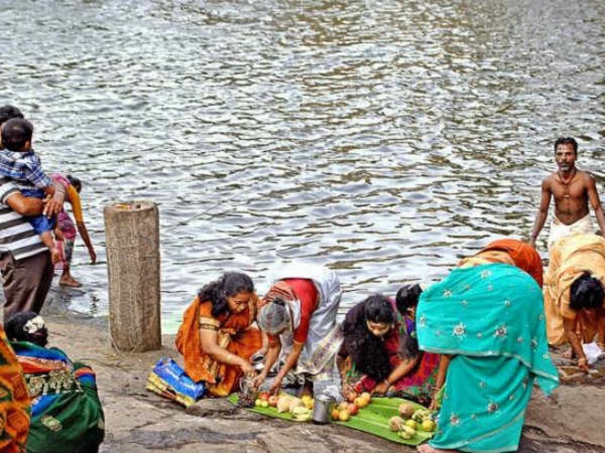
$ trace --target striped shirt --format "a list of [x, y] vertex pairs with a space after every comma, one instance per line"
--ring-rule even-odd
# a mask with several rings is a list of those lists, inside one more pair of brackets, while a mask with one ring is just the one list
[[15, 193], [20, 193], [15, 184], [7, 178], [0, 176], [0, 253], [11, 252], [16, 260], [19, 260], [47, 251], [40, 238], [26, 218], [11, 209], [6, 202], [9, 197]]

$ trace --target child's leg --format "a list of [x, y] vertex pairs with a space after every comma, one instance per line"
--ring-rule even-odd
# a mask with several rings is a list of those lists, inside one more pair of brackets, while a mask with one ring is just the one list
[[37, 216], [30, 216], [26, 218], [32, 226], [35, 232], [40, 235], [40, 237], [45, 246], [49, 248], [51, 255], [52, 264], [56, 264], [60, 259], [60, 254], [56, 246], [51, 233], [54, 228], [56, 223], [54, 218], [50, 219], [43, 215]]
[[72, 239], [66, 238], [64, 242], [64, 253], [63, 272], [59, 283], [64, 286], [77, 287], [83, 286], [81, 283], [71, 276], [70, 271], [70, 266], [73, 250], [74, 240]]
[[51, 254], [51, 261], [53, 265], [60, 261], [61, 256], [55, 244], [54, 240], [52, 236], [51, 231], [44, 231], [40, 236], [43, 243], [49, 250]]
[[83, 285], [71, 276], [70, 271], [70, 267], [76, 235], [76, 227], [68, 214], [64, 211], [58, 214], [58, 226], [64, 238], [63, 241], [63, 270], [60, 281], [61, 285], [72, 287], [79, 287]]

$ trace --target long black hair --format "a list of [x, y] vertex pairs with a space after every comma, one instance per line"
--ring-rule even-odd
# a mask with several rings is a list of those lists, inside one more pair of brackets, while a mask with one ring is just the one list
[[247, 274], [236, 272], [229, 272], [224, 274], [221, 278], [202, 287], [198, 293], [198, 297], [201, 302], [209, 301], [213, 304], [212, 315], [216, 317], [228, 311], [227, 299], [241, 292], [254, 292], [254, 285], [251, 278]]
[[570, 306], [573, 310], [590, 309], [602, 308], [605, 294], [601, 281], [593, 277], [589, 272], [585, 272], [573, 282], [570, 288]]
[[[422, 287], [418, 284], [408, 284], [401, 287], [396, 294], [396, 303], [397, 309], [402, 316], [409, 316], [417, 306], [419, 301], [420, 296], [423, 292]], [[399, 351], [403, 358], [411, 358], [417, 356], [419, 353], [419, 347], [415, 331], [413, 335], [407, 334], [407, 328], [405, 340], [400, 337], [400, 347]]]
[[410, 314], [411, 309], [416, 307], [418, 304], [420, 296], [422, 292], [422, 287], [418, 284], [409, 284], [401, 287], [398, 291], [396, 295], [396, 305], [398, 310], [401, 314], [403, 316]]
[[367, 321], [392, 323], [395, 319], [393, 309], [388, 299], [379, 293], [367, 298], [348, 311], [343, 324], [344, 336], [344, 345], [346, 352], [351, 358], [357, 370], [363, 374], [367, 375], [377, 382], [381, 382], [389, 376], [391, 369], [389, 358], [382, 339], [375, 336], [368, 330]]

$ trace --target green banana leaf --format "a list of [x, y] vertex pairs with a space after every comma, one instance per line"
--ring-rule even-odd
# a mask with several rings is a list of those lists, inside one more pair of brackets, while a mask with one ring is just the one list
[[390, 441], [406, 445], [417, 446], [431, 438], [433, 433], [423, 431], [418, 429], [416, 435], [410, 439], [402, 439], [396, 432], [390, 431], [388, 425], [389, 419], [393, 416], [399, 415], [398, 408], [402, 403], [407, 403], [411, 405], [416, 409], [426, 409], [426, 407], [405, 399], [399, 398], [393, 398], [375, 397], [368, 406], [359, 410], [358, 414], [354, 416], [347, 422], [333, 421], [332, 423], [349, 428], [372, 434]]
[[[337, 425], [371, 434], [393, 442], [413, 446], [419, 445], [432, 437], [433, 433], [423, 431], [418, 429], [416, 435], [410, 439], [403, 439], [399, 437], [397, 433], [389, 430], [388, 425], [389, 420], [392, 416], [399, 415], [398, 408], [402, 403], [407, 403], [411, 405], [416, 409], [426, 409], [426, 407], [405, 399], [399, 398], [377, 398], [372, 398], [372, 402], [367, 407], [360, 409], [357, 415], [353, 416], [347, 422], [335, 421], [331, 422]], [[248, 411], [261, 414], [270, 417], [291, 421], [295, 421], [290, 413], [280, 413], [274, 408], [251, 407], [247, 409]], [[227, 399], [232, 403], [237, 405], [238, 399], [237, 394], [232, 394]]]

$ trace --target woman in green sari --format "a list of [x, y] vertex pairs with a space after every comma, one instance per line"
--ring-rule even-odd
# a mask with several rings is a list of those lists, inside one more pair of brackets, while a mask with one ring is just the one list
[[32, 311], [14, 314], [6, 324], [6, 332], [24, 373], [32, 404], [30, 429], [26, 445], [26, 453], [96, 453], [104, 437], [104, 414], [97, 392], [95, 375], [91, 368], [79, 363], [73, 363], [64, 352], [56, 348], [46, 348], [48, 334], [42, 317]]
[[448, 364], [438, 421], [438, 431], [429, 444], [420, 446], [418, 450], [423, 453], [447, 451], [484, 452], [492, 453], [517, 451], [526, 410], [535, 380], [546, 394], [550, 394], [558, 385], [558, 374], [549, 356], [546, 336], [542, 292], [535, 280], [522, 270], [509, 264], [495, 263], [455, 269], [442, 281], [431, 286], [422, 294], [417, 313], [417, 328], [420, 350], [446, 355]]

